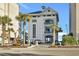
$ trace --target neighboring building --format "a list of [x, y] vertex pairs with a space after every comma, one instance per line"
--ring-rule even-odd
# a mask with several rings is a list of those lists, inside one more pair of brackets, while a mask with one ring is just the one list
[[[36, 40], [43, 42], [41, 43], [52, 42], [53, 38], [52, 34], [52, 30], [49, 26], [51, 25], [49, 24], [54, 24], [58, 25], [59, 18], [58, 17], [58, 13], [54, 10], [48, 7], [48, 8], [44, 6], [43, 5], [41, 11], [38, 11], [27, 14], [31, 16], [31, 19], [28, 25], [28, 39], [32, 40], [31, 41], [31, 42], [38, 41]], [[59, 34], [56, 34], [56, 42], [58, 39], [57, 35]]]
[[63, 32], [59, 32], [58, 35], [58, 41], [62, 41], [62, 39], [63, 35], [67, 35], [67, 33]]
[[[15, 17], [15, 16], [19, 14], [19, 6], [15, 3], [0, 3], [0, 16], [4, 16], [5, 15], [10, 16], [8, 17], [12, 19], [12, 24], [14, 25], [11, 26], [14, 30], [16, 32], [16, 36], [18, 36], [18, 29], [19, 27], [18, 22]], [[10, 34], [11, 38], [12, 38], [16, 37], [15, 36], [13, 32], [11, 32], [11, 36]], [[2, 33], [2, 26], [0, 24], [0, 37]], [[6, 27], [6, 29], [7, 29], [7, 28]]]
[[70, 32], [74, 34], [72, 35], [77, 39], [79, 39], [79, 3], [72, 3], [68, 6], [70, 6], [69, 11], [70, 11], [70, 15], [69, 24], [70, 24], [69, 29]]

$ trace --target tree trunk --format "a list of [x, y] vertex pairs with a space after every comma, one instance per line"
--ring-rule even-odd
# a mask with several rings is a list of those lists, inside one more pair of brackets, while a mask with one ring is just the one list
[[9, 34], [8, 44], [10, 45], [10, 29], [8, 34]]
[[18, 30], [19, 34], [18, 37], [16, 39], [16, 45], [18, 48], [18, 46], [20, 42], [19, 41], [21, 38], [21, 21], [19, 21], [19, 32]]
[[15, 44], [16, 42], [16, 32], [14, 32], [15, 38]]
[[19, 22], [19, 39], [21, 39], [21, 22]]
[[24, 31], [23, 36], [23, 45], [25, 45], [25, 37], [26, 27], [26, 23], [24, 21], [23, 28], [24, 28], [23, 33]]
[[55, 43], [55, 38], [56, 40], [55, 33], [55, 27], [54, 25], [53, 34], [53, 40], [52, 44], [54, 47]]
[[4, 24], [2, 24], [2, 39], [3, 37], [2, 41], [3, 39], [3, 44], [2, 44], [4, 47], [4, 42], [6, 35], [6, 30], [5, 32], [6, 28], [6, 25]]
[[28, 21], [28, 29], [29, 27], [28, 34], [28, 46], [31, 46], [30, 34], [30, 26]]

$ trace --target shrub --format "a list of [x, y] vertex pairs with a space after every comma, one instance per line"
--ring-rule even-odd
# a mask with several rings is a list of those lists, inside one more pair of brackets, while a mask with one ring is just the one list
[[62, 43], [64, 45], [77, 45], [77, 43], [76, 38], [75, 40], [73, 36], [66, 35], [64, 36], [63, 36], [62, 40], [63, 38]]
[[79, 41], [78, 39], [78, 43], [79, 45]]

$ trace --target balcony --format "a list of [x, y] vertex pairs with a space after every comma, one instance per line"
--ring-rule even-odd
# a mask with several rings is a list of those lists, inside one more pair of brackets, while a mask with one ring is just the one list
[[45, 31], [44, 29], [45, 32], [43, 33], [52, 33], [53, 30], [48, 26], [45, 26]]
[[52, 32], [49, 32], [45, 31], [44, 34], [47, 35], [52, 35]]
[[51, 19], [47, 19], [47, 21], [46, 19], [44, 24], [53, 24], [55, 22]]

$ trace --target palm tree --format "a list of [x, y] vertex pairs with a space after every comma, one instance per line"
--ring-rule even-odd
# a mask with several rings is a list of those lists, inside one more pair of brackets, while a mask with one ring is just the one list
[[[22, 15], [23, 19], [22, 17], [23, 25], [23, 45], [25, 45], [25, 40], [26, 42], [25, 38], [26, 28], [26, 21], [29, 22], [31, 17], [25, 14]], [[29, 39], [29, 43], [30, 45], [30, 41]]]
[[[31, 17], [29, 17], [25, 14], [20, 13], [18, 17], [17, 15], [16, 18], [19, 22], [20, 26], [20, 30], [21, 28], [21, 23], [23, 20], [23, 45], [25, 45], [25, 37], [26, 25], [26, 21], [28, 21], [29, 23], [30, 18]], [[20, 33], [21, 29], [20, 31], [19, 29], [19, 35]]]
[[25, 39], [26, 27], [26, 19], [27, 17], [24, 13], [23, 18], [23, 45], [25, 45]]
[[21, 23], [23, 18], [23, 14], [21, 13], [18, 14], [20, 15], [16, 16], [16, 18], [19, 22], [19, 31], [18, 29], [19, 33], [19, 40], [21, 38], [20, 34], [21, 36]]
[[25, 30], [26, 26], [26, 15], [21, 13], [18, 15], [20, 16], [16, 16], [16, 18], [19, 22], [19, 26], [20, 24], [19, 29], [19, 37], [21, 34], [21, 23], [23, 20], [23, 33], [24, 31], [23, 38], [23, 45], [25, 45], [25, 32], [26, 28]]
[[10, 32], [14, 32], [14, 29], [12, 28], [8, 28], [8, 31], [7, 29], [9, 36], [8, 35], [9, 40], [8, 40], [10, 44]]
[[2, 32], [3, 44], [4, 46], [4, 41], [6, 38], [6, 25], [11, 23], [11, 19], [7, 16], [5, 15], [1, 17], [0, 18], [0, 23], [2, 26]]
[[15, 36], [14, 41], [14, 45], [16, 45], [16, 33], [17, 32], [13, 31]]
[[62, 28], [60, 28], [56, 25], [55, 24], [51, 24], [50, 27], [53, 31], [52, 33], [53, 37], [52, 47], [53, 46], [55, 45], [56, 33], [63, 31], [60, 29]]
[[14, 32], [13, 28], [10, 28], [9, 26], [13, 26], [12, 22], [11, 24], [10, 22], [8, 25], [8, 29], [7, 30], [9, 35], [8, 36], [8, 44], [10, 40], [10, 31]]
[[[31, 15], [28, 15], [27, 17], [28, 27], [29, 25], [29, 23], [31, 19]], [[29, 36], [30, 32], [29, 30], [31, 29], [29, 27], [28, 33], [29, 38], [30, 36], [30, 34]], [[31, 46], [30, 39], [28, 39], [29, 46], [30, 44]]]

